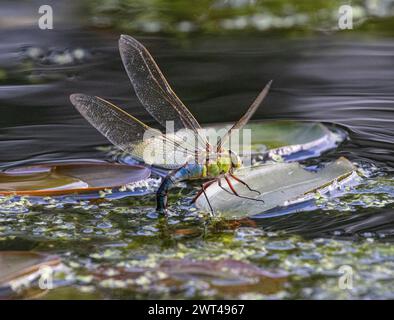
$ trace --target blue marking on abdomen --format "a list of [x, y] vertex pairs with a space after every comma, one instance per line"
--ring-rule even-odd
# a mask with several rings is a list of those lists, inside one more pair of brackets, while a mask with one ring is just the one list
[[188, 179], [192, 179], [201, 178], [202, 176], [204, 166], [199, 164], [187, 164], [181, 168], [173, 175], [173, 179], [176, 181], [180, 181]]

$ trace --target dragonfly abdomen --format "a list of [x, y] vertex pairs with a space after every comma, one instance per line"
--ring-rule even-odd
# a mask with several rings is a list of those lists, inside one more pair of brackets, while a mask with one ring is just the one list
[[199, 179], [203, 178], [204, 165], [196, 164], [186, 164], [178, 169], [173, 171], [166, 176], [162, 182], [158, 190], [156, 195], [157, 201], [157, 211], [162, 211], [166, 209], [167, 203], [167, 198], [168, 190], [174, 185], [178, 182], [186, 180]]

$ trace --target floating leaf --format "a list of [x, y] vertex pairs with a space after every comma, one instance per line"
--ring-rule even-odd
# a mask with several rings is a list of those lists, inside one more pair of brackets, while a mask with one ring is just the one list
[[41, 253], [26, 251], [0, 251], [0, 286], [4, 286], [11, 281], [34, 273], [40, 270], [41, 267], [48, 266], [53, 266], [58, 265], [60, 261], [59, 257], [55, 256], [48, 255]]
[[[339, 142], [343, 141], [346, 135], [343, 131], [337, 130], [333, 131], [324, 125], [319, 123], [309, 123], [290, 121], [274, 121], [270, 122], [254, 122], [247, 125], [244, 129], [250, 129], [250, 149], [252, 153], [259, 153], [268, 155], [268, 157], [273, 158], [277, 155], [281, 156], [288, 161], [294, 161], [318, 156], [323, 152], [335, 148]], [[223, 130], [230, 127], [226, 125], [219, 125], [211, 127], [217, 130]], [[240, 145], [248, 143], [244, 138], [241, 132], [239, 138]], [[229, 144], [224, 146], [228, 148]]]
[[[236, 176], [240, 178], [244, 181], [252, 188], [260, 192], [260, 195], [247, 189], [243, 184], [231, 179], [232, 184], [239, 195], [253, 198], [247, 199], [235, 196], [231, 191], [224, 179], [222, 182], [222, 188], [216, 183], [208, 187], [206, 191], [209, 201], [213, 209], [221, 213], [227, 218], [237, 218], [259, 214], [273, 208], [286, 205], [301, 198], [309, 197], [314, 197], [316, 190], [320, 189], [321, 192], [327, 191], [329, 186], [351, 175], [355, 170], [354, 166], [346, 159], [342, 157], [337, 160], [329, 164], [317, 172], [307, 170], [297, 163], [283, 163], [267, 164], [248, 168], [244, 168], [236, 172]], [[210, 207], [203, 194], [195, 201], [198, 208], [209, 211]]]
[[93, 161], [91, 162], [74, 162], [76, 163], [65, 162], [38, 164], [29, 166], [10, 169], [0, 174], [0, 195], [6, 195], [11, 194], [44, 196], [70, 194], [71, 193], [83, 193], [119, 187], [146, 179], [150, 176], [150, 169], [144, 166], [115, 164]]

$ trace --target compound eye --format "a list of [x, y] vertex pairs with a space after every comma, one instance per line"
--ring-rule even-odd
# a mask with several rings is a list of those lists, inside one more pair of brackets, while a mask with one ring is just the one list
[[241, 160], [238, 155], [233, 152], [230, 150], [229, 152], [232, 166], [237, 168], [237, 167], [241, 166], [242, 163]]

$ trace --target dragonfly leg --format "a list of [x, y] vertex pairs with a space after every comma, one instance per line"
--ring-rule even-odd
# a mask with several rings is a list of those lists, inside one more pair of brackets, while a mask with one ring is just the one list
[[[218, 178], [217, 181], [218, 181], [218, 185], [221, 189], [230, 194], [233, 195], [237, 196], [242, 198], [242, 196], [241, 196], [236, 192], [231, 183], [227, 185], [231, 186], [230, 187], [231, 191], [230, 191], [223, 186], [221, 182], [221, 178]], [[226, 180], [228, 183], [227, 179]]]
[[206, 193], [205, 188], [202, 188], [202, 191], [208, 204], [209, 205], [212, 216], [214, 215], [214, 212], [208, 197]]
[[224, 177], [227, 183], [231, 190], [234, 194], [234, 195], [239, 196], [239, 195], [234, 188], [231, 182], [227, 176], [225, 174]]
[[221, 182], [221, 179], [219, 178], [217, 179], [218, 185], [222, 190], [226, 191], [226, 192], [231, 194], [233, 195], [235, 194], [223, 187], [223, 186]]
[[191, 203], [192, 205], [203, 192], [204, 188], [206, 190], [208, 187], [216, 181], [216, 179], [212, 180], [206, 182], [201, 185], [201, 188], [193, 199], [192, 198]]
[[201, 194], [204, 194], [206, 200], [210, 208], [212, 215], [214, 215], [214, 212], [209, 200], [209, 199], [205, 191], [206, 191], [207, 188], [215, 182], [218, 180], [214, 179], [206, 182], [201, 185], [201, 189], [198, 192], [196, 196], [192, 199], [191, 204], [194, 203]]
[[250, 191], [258, 193], [259, 195], [262, 193], [257, 190], [253, 189], [245, 182], [239, 178], [234, 175], [235, 174], [230, 173], [229, 175], [235, 180], [247, 187]]
[[[238, 197], [250, 200], [259, 201], [264, 203], [264, 200], [262, 199], [257, 199], [245, 196], [239, 195], [236, 191], [230, 180], [227, 175], [224, 175], [224, 177], [233, 194]], [[230, 192], [224, 188], [219, 184], [220, 187], [224, 190], [228, 192]]]

